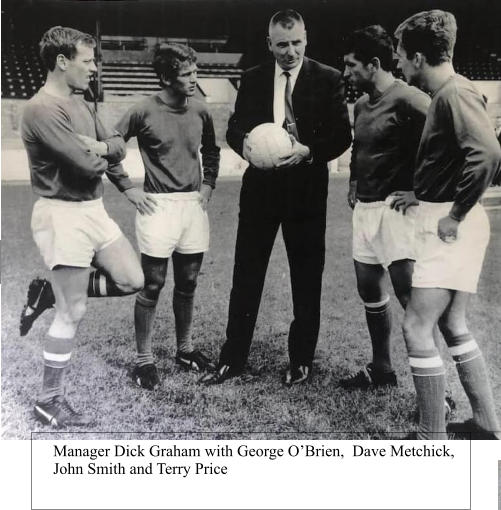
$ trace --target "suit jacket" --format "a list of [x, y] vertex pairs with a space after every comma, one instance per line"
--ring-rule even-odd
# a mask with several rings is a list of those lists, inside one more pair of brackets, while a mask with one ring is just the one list
[[[341, 73], [335, 69], [308, 58], [304, 57], [303, 64], [296, 81], [292, 96], [292, 104], [300, 142], [309, 147], [313, 158], [312, 166], [326, 166], [327, 162], [341, 155], [349, 146], [352, 139], [348, 113], [344, 95], [344, 83]], [[235, 110], [229, 121], [227, 133], [227, 140], [231, 148], [241, 155], [244, 136], [259, 124], [273, 121], [274, 76], [275, 62], [271, 61], [248, 70], [243, 74], [235, 105]]]

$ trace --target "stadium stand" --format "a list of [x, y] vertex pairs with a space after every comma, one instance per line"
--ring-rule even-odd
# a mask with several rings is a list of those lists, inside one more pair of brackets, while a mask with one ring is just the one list
[[[38, 54], [38, 42], [42, 33], [53, 24], [75, 26], [87, 32], [100, 34], [101, 48], [98, 64], [100, 83], [90, 83], [95, 97], [100, 100], [99, 109], [112, 126], [138, 97], [151, 95], [160, 89], [152, 65], [153, 51], [156, 45], [166, 41], [188, 44], [197, 51], [199, 59], [199, 81], [196, 97], [206, 101], [213, 116], [217, 138], [225, 146], [225, 133], [243, 70], [256, 64], [269, 56], [265, 40], [269, 15], [282, 0], [258, 0], [235, 2], [223, 0], [149, 0], [146, 8], [138, 2], [126, 2], [128, 7], [121, 8], [118, 2], [62, 2], [58, 0], [2, 0], [2, 60], [1, 75], [3, 163], [2, 178], [14, 180], [28, 178], [17, 169], [27, 169], [26, 160], [16, 162], [12, 158], [25, 158], [19, 133], [20, 121], [25, 103], [44, 83], [45, 71]], [[378, 21], [389, 27], [395, 27], [404, 17], [423, 8], [424, 0], [409, 0], [399, 3], [392, 0], [379, 0], [376, 4], [362, 0], [340, 0], [336, 2], [316, 2], [297, 0], [303, 14], [314, 29], [308, 31], [308, 55], [343, 70], [342, 40], [345, 34], [360, 26]], [[489, 99], [488, 110], [493, 120], [501, 117], [501, 54], [496, 22], [499, 18], [491, 8], [470, 10], [457, 5], [457, 15], [463, 32], [462, 45], [456, 47], [455, 64], [457, 71], [476, 81], [481, 91]], [[348, 85], [345, 90], [351, 117], [354, 103], [362, 94]], [[231, 159], [223, 163], [234, 173], [241, 162]], [[131, 167], [141, 166], [139, 155]], [[236, 157], [232, 150], [225, 149], [229, 156]], [[385, 9], [382, 3], [392, 7]]]
[[12, 42], [2, 49], [2, 67], [1, 72], [2, 86], [1, 88], [2, 98], [9, 98], [28, 99], [43, 85], [45, 78], [45, 72], [39, 56], [37, 47], [28, 43], [16, 43]]
[[142, 51], [147, 49], [147, 42], [146, 38], [137, 37], [129, 36], [103, 36], [101, 42], [101, 48], [107, 50], [134, 51]]
[[[101, 35], [101, 82], [104, 97], [121, 96], [149, 95], [158, 91], [159, 86], [151, 64], [155, 46], [168, 42], [187, 43], [199, 53], [199, 78], [228, 79], [236, 89], [242, 72], [242, 52], [236, 52], [234, 47], [228, 50], [228, 37], [162, 37], [123, 35], [111, 35]], [[2, 39], [2, 66], [1, 73], [2, 83], [1, 90], [2, 98], [28, 99], [43, 85], [45, 75], [38, 53], [37, 41], [31, 39], [26, 35], [20, 38], [13, 18], [4, 12]], [[455, 65], [458, 72], [473, 80], [490, 81], [501, 81], [501, 48], [494, 48], [477, 44], [460, 48], [455, 57]], [[354, 103], [361, 93], [348, 85], [346, 91], [348, 103]], [[342, 55], [335, 55], [331, 60], [332, 64], [341, 70], [343, 66]]]
[[151, 63], [142, 63], [133, 61], [131, 62], [116, 62], [104, 63], [102, 67], [102, 82], [105, 95], [115, 95], [119, 96], [126, 95], [150, 95], [160, 90], [157, 78], [153, 70]]
[[[102, 83], [105, 93], [112, 90], [121, 95], [127, 93], [127, 83], [130, 94], [149, 94], [157, 88], [151, 80], [151, 49], [164, 40], [189, 44], [200, 54], [213, 55], [213, 60], [201, 60], [200, 77], [227, 78], [236, 86], [242, 69], [254, 65], [268, 54], [265, 42], [266, 24], [273, 9], [285, 3], [281, 0], [258, 0], [235, 2], [224, 0], [149, 0], [145, 2], [110, 2], [99, 0], [92, 2], [62, 2], [58, 0], [2, 0], [2, 97], [26, 99], [43, 83], [43, 71], [38, 56], [37, 42], [45, 29], [56, 23], [71, 26], [76, 23], [84, 31], [101, 34], [103, 77]], [[336, 2], [296, 0], [296, 4], [312, 28], [308, 33], [308, 53], [319, 60], [342, 69], [342, 40], [345, 34], [366, 24], [377, 22], [391, 29], [407, 16], [425, 7], [427, 0], [408, 0], [404, 2], [385, 0], [370, 2], [363, 0], [340, 0]], [[453, 2], [449, 0], [437, 0], [437, 9], [452, 4], [462, 32], [456, 47], [455, 64], [458, 71], [473, 80], [501, 81], [501, 51], [498, 34], [500, 4], [487, 0], [478, 0], [473, 8], [471, 2]], [[354, 102], [360, 93], [347, 87], [348, 102]], [[230, 59], [221, 61], [221, 55], [243, 55], [237, 63]], [[150, 58], [142, 58], [149, 53]]]
[[[112, 38], [103, 38], [103, 58], [101, 79], [105, 95], [117, 96], [148, 95], [158, 92], [159, 86], [151, 62], [152, 50], [148, 49], [146, 38], [127, 38], [123, 35]], [[36, 43], [25, 42], [10, 42], [2, 47], [1, 90], [2, 98], [28, 99], [44, 84], [45, 74]], [[455, 65], [458, 72], [473, 80], [490, 81], [501, 81], [501, 50], [483, 50], [472, 56], [463, 56], [455, 60]], [[240, 65], [241, 53], [212, 53], [205, 51], [199, 53], [199, 78], [228, 78], [236, 87], [243, 70]], [[348, 85], [346, 91], [348, 103], [353, 103], [361, 94]], [[342, 61], [335, 63], [342, 68]]]
[[493, 81], [497, 81], [501, 80], [501, 48], [483, 48], [479, 46], [475, 46], [459, 55], [455, 60], [455, 67], [457, 71], [472, 80]]
[[242, 53], [225, 53], [224, 48], [227, 41], [225, 38], [174, 38], [142, 37], [103, 35], [101, 44], [103, 64], [101, 78], [105, 99], [114, 96], [150, 95], [159, 91], [160, 87], [152, 66], [154, 48], [166, 43], [175, 43], [188, 44], [196, 50], [198, 55], [199, 78], [215, 78], [228, 79], [236, 87], [242, 72], [240, 65]]
[[[198, 49], [199, 69], [199, 77], [228, 79], [236, 87], [243, 71], [240, 66], [241, 53], [225, 53], [218, 51], [223, 39], [202, 39], [198, 40], [145, 38], [122, 36], [102, 36], [102, 55], [101, 78], [102, 86], [105, 96], [120, 96], [149, 95], [159, 91], [160, 87], [152, 66], [153, 47], [157, 44], [167, 42], [176, 42], [187, 43]], [[36, 43], [26, 42], [11, 42], [3, 47], [1, 76], [2, 80], [2, 98], [28, 99], [44, 84], [45, 74]], [[216, 50], [211, 52], [206, 50]]]
[[[159, 91], [160, 87], [151, 63], [151, 51], [145, 50], [142, 60], [132, 60], [124, 59], [122, 52], [110, 51], [103, 49], [102, 82], [105, 97], [114, 96], [149, 95]], [[218, 53], [198, 52], [199, 79], [212, 78], [228, 79], [235, 87], [242, 73], [239, 63], [241, 58], [241, 53]], [[136, 58], [141, 58], [141, 55], [135, 55]]]

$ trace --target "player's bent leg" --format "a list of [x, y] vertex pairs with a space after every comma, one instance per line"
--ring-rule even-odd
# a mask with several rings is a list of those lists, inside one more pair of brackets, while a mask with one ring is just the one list
[[[94, 263], [99, 269], [88, 274], [87, 293], [88, 297], [121, 296], [137, 292], [144, 284], [144, 278], [135, 252], [127, 239], [122, 236], [94, 256]], [[20, 324], [20, 335], [24, 336], [28, 333], [36, 319], [45, 311], [53, 307], [55, 299], [51, 283], [44, 279], [36, 278], [29, 285], [26, 303], [21, 313]]]
[[198, 349], [194, 349], [192, 339], [192, 330], [194, 295], [197, 284], [197, 280], [203, 258], [203, 253], [189, 254], [185, 254], [174, 252], [172, 256], [173, 264], [175, 288], [173, 292], [173, 308], [175, 319], [176, 337], [177, 345], [176, 362], [183, 367], [189, 370], [200, 371], [215, 368], [209, 358]]
[[466, 309], [470, 293], [455, 291], [452, 301], [441, 318], [440, 325], [451, 354], [455, 362], [457, 371], [461, 382], [470, 402], [473, 414], [473, 420], [462, 423], [451, 423], [447, 429], [451, 432], [468, 437], [471, 432], [471, 438], [482, 438], [501, 439], [501, 428], [496, 414], [494, 400], [488, 375], [484, 360], [478, 344], [468, 329], [466, 322]]
[[48, 334], [60, 338], [74, 338], [76, 334], [79, 324], [85, 314], [87, 297], [86, 290], [86, 285], [88, 280], [89, 268], [81, 268], [63, 267], [59, 266], [52, 271], [51, 276], [52, 289], [54, 293], [56, 313], [53, 321], [49, 329]]
[[152, 350], [152, 330], [156, 314], [156, 308], [160, 293], [164, 285], [168, 266], [168, 258], [164, 258], [152, 257], [145, 254], [141, 254], [141, 263], [144, 274], [145, 282], [144, 288], [137, 294], [134, 312], [136, 343], [137, 352], [136, 357], [136, 364], [132, 376], [137, 385], [146, 389], [153, 390], [160, 384], [160, 381], [154, 361]]
[[122, 236], [96, 253], [93, 262], [94, 265], [102, 271], [95, 272], [95, 282], [89, 281], [89, 297], [112, 296], [122, 296], [135, 293], [142, 289], [144, 285], [144, 277], [139, 260], [132, 246], [126, 237]]
[[385, 270], [380, 264], [369, 264], [354, 260], [358, 292], [364, 303], [367, 323], [371, 340], [373, 356], [371, 362], [361, 370], [344, 379], [340, 380], [340, 386], [346, 389], [365, 389], [386, 386], [395, 386], [397, 382], [396, 376], [392, 368], [390, 349], [391, 323], [391, 310], [388, 296], [385, 286]]
[[445, 439], [445, 372], [442, 360], [433, 340], [433, 330], [439, 318], [447, 307], [451, 298], [451, 292], [446, 289], [426, 288], [412, 288], [410, 301], [407, 306], [404, 319], [403, 330], [408, 352], [410, 366], [416, 390], [419, 413], [419, 427], [417, 433], [417, 439]]
[[34, 409], [36, 418], [44, 423], [57, 428], [69, 426], [82, 426], [90, 424], [91, 418], [75, 411], [64, 397], [64, 376], [68, 368], [74, 346], [74, 339], [78, 326], [86, 311], [86, 291], [89, 269], [85, 268], [59, 267], [52, 271], [51, 279], [56, 301], [56, 314], [53, 322], [44, 341], [44, 371], [42, 389]]

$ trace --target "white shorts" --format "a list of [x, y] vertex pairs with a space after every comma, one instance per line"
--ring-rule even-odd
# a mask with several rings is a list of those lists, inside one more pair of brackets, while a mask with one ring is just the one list
[[206, 252], [209, 248], [209, 224], [207, 212], [201, 206], [199, 192], [178, 192], [174, 193], [155, 193], [150, 195], [157, 201], [155, 213], [151, 215], [136, 214], [136, 236], [141, 253], [154, 257], [163, 258], [169, 258], [174, 251], [183, 254], [190, 254]]
[[39, 198], [34, 205], [31, 222], [33, 236], [46, 265], [51, 270], [58, 265], [77, 267], [89, 267], [96, 252], [100, 251], [118, 239], [123, 235], [119, 227], [108, 215], [104, 207], [102, 199], [79, 202], [73, 202], [56, 199]]
[[439, 219], [449, 214], [453, 202], [440, 203], [420, 202], [416, 223], [416, 260], [413, 276], [412, 287], [427, 288], [442, 288], [472, 293], [476, 292], [479, 278], [490, 234], [489, 220], [482, 206], [478, 203], [473, 207], [459, 225], [457, 238], [455, 242], [447, 243], [439, 238], [437, 232]]
[[402, 213], [390, 208], [391, 196], [386, 201], [366, 202], [356, 202], [353, 214], [353, 259], [359, 262], [367, 264], [379, 264], [386, 268], [394, 261], [406, 259], [415, 259], [414, 240], [414, 225], [417, 206], [412, 206], [408, 208], [405, 215]]

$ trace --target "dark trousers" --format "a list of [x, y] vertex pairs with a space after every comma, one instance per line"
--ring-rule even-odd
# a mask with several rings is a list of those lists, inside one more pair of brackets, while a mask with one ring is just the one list
[[317, 169], [317, 174], [301, 174], [300, 168], [265, 173], [249, 168], [244, 177], [240, 199], [240, 211], [237, 235], [232, 289], [230, 299], [228, 321], [226, 333], [227, 339], [222, 349], [220, 363], [243, 368], [248, 356], [260, 304], [267, 267], [278, 229], [281, 225], [290, 269], [294, 318], [290, 326], [288, 342], [291, 365], [311, 365], [319, 333], [321, 288], [325, 254], [325, 239], [326, 205], [328, 175], [326, 169]]

